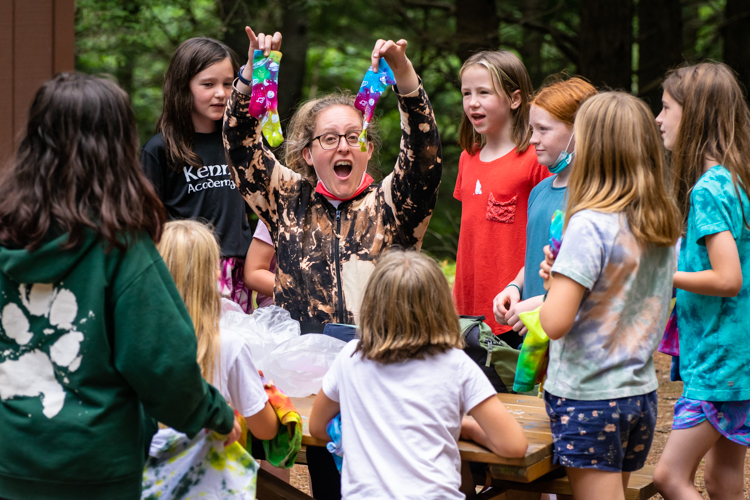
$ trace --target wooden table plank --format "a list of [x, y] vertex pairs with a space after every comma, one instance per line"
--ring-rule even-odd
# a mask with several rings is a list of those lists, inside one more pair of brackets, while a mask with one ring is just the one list
[[[552, 438], [543, 400], [535, 397], [510, 394], [498, 394], [498, 397], [520, 423], [529, 442], [529, 447], [524, 458], [509, 458], [496, 455], [477, 443], [460, 440], [458, 444], [462, 460], [491, 464], [490, 470], [494, 478], [520, 482], [531, 482], [557, 467], [552, 465]], [[302, 444], [308, 446], [325, 446], [325, 442], [309, 435], [309, 417], [315, 397], [310, 396], [305, 398], [291, 398], [303, 422], [303, 435]]]

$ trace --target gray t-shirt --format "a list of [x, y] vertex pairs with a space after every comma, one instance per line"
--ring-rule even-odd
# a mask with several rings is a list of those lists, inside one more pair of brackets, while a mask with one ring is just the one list
[[575, 214], [570, 220], [563, 237], [561, 249], [551, 272], [564, 275], [587, 288], [572, 328], [566, 336], [550, 343], [550, 358], [545, 389], [555, 396], [583, 400], [601, 400], [646, 394], [657, 389], [658, 384], [653, 365], [653, 355], [664, 332], [671, 296], [675, 256], [673, 247], [641, 247], [630, 230], [624, 213], [607, 213], [585, 210]]

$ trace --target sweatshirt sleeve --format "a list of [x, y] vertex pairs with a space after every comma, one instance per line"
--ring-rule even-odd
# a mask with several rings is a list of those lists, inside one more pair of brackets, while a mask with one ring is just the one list
[[223, 125], [223, 141], [228, 163], [232, 171], [232, 177], [240, 192], [248, 204], [259, 217], [271, 225], [271, 234], [277, 234], [277, 227], [279, 200], [283, 198], [284, 193], [293, 190], [300, 182], [307, 182], [301, 175], [282, 165], [263, 142], [260, 120], [249, 114], [249, 105], [251, 97], [240, 92], [234, 86], [226, 107]]
[[396, 225], [401, 235], [403, 244], [408, 247], [420, 247], [436, 203], [442, 172], [442, 154], [440, 138], [431, 104], [420, 82], [419, 88], [410, 94], [398, 96], [402, 135], [399, 155], [393, 173], [384, 179], [383, 186], [386, 202], [393, 212]]
[[197, 363], [197, 342], [190, 317], [166, 267], [157, 254], [152, 263], [119, 290], [114, 298], [114, 361], [116, 367], [137, 394], [147, 413], [166, 425], [192, 436], [204, 427], [226, 435], [232, 430], [234, 414], [218, 390], [204, 381]]
[[141, 151], [140, 160], [142, 168], [147, 178], [149, 179], [156, 190], [157, 196], [162, 197], [162, 188], [163, 181], [162, 170], [165, 166], [160, 162], [156, 153], [146, 148]]

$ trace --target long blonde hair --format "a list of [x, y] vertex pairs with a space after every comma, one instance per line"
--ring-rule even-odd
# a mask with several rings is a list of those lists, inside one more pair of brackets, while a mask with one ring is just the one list
[[[735, 74], [726, 64], [707, 62], [680, 68], [670, 72], [661, 86], [682, 108], [682, 117], [678, 134], [671, 156], [672, 169], [675, 177], [674, 190], [675, 199], [682, 213], [683, 226], [687, 222], [690, 208], [690, 192], [703, 173], [705, 156], [712, 158], [730, 172], [738, 198], [740, 186], [746, 190], [750, 187], [750, 112]], [[743, 208], [743, 217], [747, 226], [749, 214], [745, 214]]]
[[417, 252], [392, 249], [381, 257], [365, 288], [360, 313], [360, 324], [361, 336], [356, 352], [362, 352], [362, 357], [383, 363], [393, 363], [413, 358], [422, 359], [463, 345], [459, 324], [446, 278], [434, 260]]
[[641, 245], [669, 246], [675, 243], [680, 234], [679, 212], [666, 187], [663, 151], [659, 131], [652, 112], [641, 100], [622, 92], [605, 92], [588, 98], [582, 105], [576, 116], [574, 127], [577, 155], [569, 183], [565, 227], [575, 213], [587, 209], [610, 213], [622, 211], [626, 214], [630, 229]]
[[[529, 123], [529, 110], [533, 92], [533, 87], [530, 77], [526, 68], [519, 58], [509, 51], [483, 51], [473, 55], [464, 62], [459, 73], [459, 79], [468, 67], [475, 65], [481, 65], [489, 71], [494, 90], [500, 96], [512, 101], [512, 95], [516, 90], [520, 91], [521, 103], [517, 108], [511, 111], [513, 120], [511, 136], [517, 152], [522, 153], [526, 151], [532, 134]], [[459, 131], [459, 146], [473, 156], [485, 145], [486, 140], [484, 136], [476, 132], [469, 118], [463, 113]]]
[[194, 220], [169, 221], [165, 226], [162, 238], [157, 248], [172, 276], [193, 322], [198, 346], [198, 355], [197, 360], [203, 376], [209, 383], [213, 383], [216, 355], [220, 349], [219, 323], [221, 312], [221, 301], [217, 285], [216, 273], [219, 268], [220, 250], [215, 236], [207, 226]]

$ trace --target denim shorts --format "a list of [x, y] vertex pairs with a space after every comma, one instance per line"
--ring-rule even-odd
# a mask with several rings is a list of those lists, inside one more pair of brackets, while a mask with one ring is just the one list
[[566, 467], [581, 468], [590, 468], [613, 472], [632, 472], [640, 469], [644, 466], [653, 439], [657, 416], [657, 395], [656, 391], [643, 395], [607, 400], [584, 401], [557, 397], [545, 391], [546, 410], [550, 418], [550, 423], [554, 446], [554, 462]]

